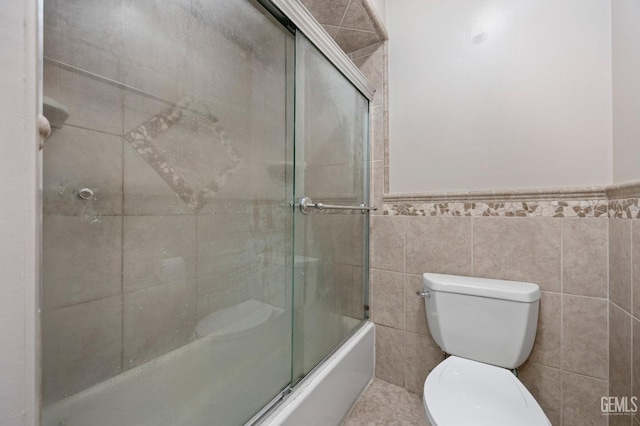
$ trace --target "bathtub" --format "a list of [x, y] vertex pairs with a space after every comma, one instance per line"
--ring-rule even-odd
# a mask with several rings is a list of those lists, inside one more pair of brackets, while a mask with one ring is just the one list
[[373, 378], [375, 361], [375, 329], [373, 323], [366, 321], [338, 348], [306, 377], [294, 390], [292, 394], [272, 410], [262, 421], [257, 423], [261, 426], [324, 426], [339, 425], [349, 412], [355, 402]]
[[[247, 301], [231, 310], [223, 313], [214, 321], [201, 321], [195, 333], [196, 340], [180, 348], [62, 400], [45, 407], [42, 414], [42, 426], [212, 426], [241, 425], [248, 419], [239, 417], [248, 411], [257, 413], [264, 404], [264, 395], [271, 395], [288, 387], [290, 375], [290, 344], [290, 335], [281, 331], [290, 328], [290, 316], [282, 309], [256, 301]], [[373, 324], [365, 323], [339, 348], [335, 351], [261, 421], [262, 425], [338, 425], [373, 375]], [[310, 325], [318, 324], [319, 319], [312, 317], [306, 323]], [[237, 358], [238, 353], [246, 354], [240, 363]], [[328, 321], [342, 321], [336, 316]]]

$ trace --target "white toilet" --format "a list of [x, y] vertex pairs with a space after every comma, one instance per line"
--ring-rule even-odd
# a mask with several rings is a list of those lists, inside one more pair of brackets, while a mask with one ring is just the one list
[[429, 328], [435, 341], [443, 351], [450, 355], [430, 372], [424, 384], [424, 404], [428, 419], [433, 426], [510, 426], [547, 425], [551, 424], [537, 402], [530, 393], [510, 370], [522, 364], [530, 354], [536, 334], [540, 293], [538, 285], [530, 283], [425, 273], [423, 277], [424, 290], [420, 295], [424, 297]]

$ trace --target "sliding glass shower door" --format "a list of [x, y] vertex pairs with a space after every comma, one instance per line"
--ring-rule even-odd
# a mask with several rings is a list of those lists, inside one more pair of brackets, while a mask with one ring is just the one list
[[368, 192], [368, 101], [291, 22], [264, 9], [262, 0], [44, 0], [43, 110], [54, 129], [43, 148], [42, 363], [42, 417], [44, 426], [186, 426], [241, 425], [256, 418], [265, 407], [284, 396], [366, 318], [368, 226]]
[[293, 382], [300, 380], [346, 338], [365, 318], [365, 294], [368, 266], [368, 212], [358, 207], [368, 204], [368, 101], [303, 34], [297, 33], [296, 38], [296, 141], [295, 166], [295, 198], [296, 202], [294, 240], [294, 311]]
[[255, 1], [129, 0], [44, 0], [44, 111], [55, 129], [43, 148], [44, 179], [42, 317], [43, 353], [43, 424], [48, 426], [179, 425], [241, 425], [252, 417], [291, 383], [291, 306], [292, 200], [294, 36]]

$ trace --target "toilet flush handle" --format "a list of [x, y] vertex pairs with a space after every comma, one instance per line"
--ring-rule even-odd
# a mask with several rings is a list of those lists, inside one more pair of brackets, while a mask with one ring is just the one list
[[431, 298], [431, 293], [428, 291], [417, 291], [416, 294], [421, 297], [424, 298]]

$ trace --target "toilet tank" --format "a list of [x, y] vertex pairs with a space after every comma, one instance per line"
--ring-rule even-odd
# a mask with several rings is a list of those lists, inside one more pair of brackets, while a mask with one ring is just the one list
[[532, 283], [429, 273], [424, 273], [423, 280], [427, 320], [432, 337], [445, 353], [506, 368], [516, 368], [527, 359], [532, 349], [536, 334], [540, 293], [539, 286]]

